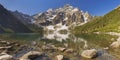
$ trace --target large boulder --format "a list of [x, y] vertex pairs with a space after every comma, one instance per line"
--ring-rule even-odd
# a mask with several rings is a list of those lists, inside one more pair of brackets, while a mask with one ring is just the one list
[[64, 55], [63, 57], [63, 55], [58, 55], [56, 56], [57, 60], [63, 60]]
[[113, 42], [110, 46], [110, 47], [115, 48], [120, 48], [120, 42], [117, 41]]
[[19, 60], [31, 60], [32, 58], [36, 58], [41, 55], [42, 55], [42, 53], [37, 51], [31, 51], [27, 53], [22, 56]]
[[97, 56], [97, 50], [96, 49], [92, 49], [90, 50], [86, 50], [82, 52], [81, 56], [87, 58], [92, 58], [96, 56]]
[[0, 54], [0, 60], [8, 60], [13, 58], [14, 57], [10, 55], [3, 53], [5, 54]]

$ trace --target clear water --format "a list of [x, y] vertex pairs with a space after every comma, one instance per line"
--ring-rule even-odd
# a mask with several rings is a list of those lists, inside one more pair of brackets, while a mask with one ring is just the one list
[[[48, 44], [52, 44], [58, 47], [65, 47], [74, 49], [78, 55], [84, 50], [89, 49], [93, 49], [93, 48], [98, 50], [101, 52], [99, 53], [104, 53], [107, 55], [103, 56], [99, 56], [99, 57], [95, 59], [90, 59], [93, 60], [114, 60], [118, 59], [119, 60], [120, 54], [119, 49], [109, 49], [108, 51], [104, 50], [104, 48], [109, 47], [111, 43], [117, 39], [117, 38], [118, 37], [109, 35], [101, 34], [84, 34], [74, 35], [69, 33], [67, 34], [44, 34], [43, 36], [40, 34], [33, 33], [27, 34], [21, 34], [17, 33], [19, 34], [0, 34], [0, 39], [5, 40], [18, 42], [22, 44], [27, 44], [30, 46], [28, 47], [33, 46], [29, 44], [33, 42], [33, 41], [37, 42], [38, 45], [39, 43], [39, 48], [41, 48], [40, 46], [44, 44], [44, 43]], [[75, 59], [73, 55], [69, 54], [68, 58], [69, 57], [73, 56], [72, 57], [70, 60], [91, 60], [89, 59], [85, 59], [78, 56]], [[54, 52], [57, 54], [63, 54], [67, 56], [68, 55], [60, 52]], [[38, 48], [37, 46], [36, 48]]]

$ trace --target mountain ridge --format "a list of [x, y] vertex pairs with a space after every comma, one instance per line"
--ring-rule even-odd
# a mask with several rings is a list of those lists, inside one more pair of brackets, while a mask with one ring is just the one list
[[41, 26], [46, 30], [62, 30], [60, 29], [65, 30], [67, 29], [68, 31], [71, 26], [82, 25], [90, 21], [91, 19], [92, 21], [93, 16], [91, 16], [88, 12], [84, 12], [78, 8], [76, 7], [74, 7], [68, 4], [65, 5], [65, 6], [55, 9], [51, 9], [51, 8], [44, 12], [40, 13], [39, 13], [35, 15], [34, 16], [36, 22], [35, 23], [36, 25]]
[[82, 26], [79, 26], [74, 29], [75, 31], [73, 32], [78, 33], [82, 33], [80, 32], [84, 33], [95, 32], [120, 32], [120, 7], [117, 7], [117, 8], [108, 13], [102, 17], [97, 18], [93, 20], [90, 22], [89, 22]]
[[28, 33], [32, 32], [29, 28], [20, 21], [19, 20], [18, 18], [17, 18], [13, 15], [6, 9], [0, 4], [0, 33], [7, 33], [5, 32], [10, 33]]

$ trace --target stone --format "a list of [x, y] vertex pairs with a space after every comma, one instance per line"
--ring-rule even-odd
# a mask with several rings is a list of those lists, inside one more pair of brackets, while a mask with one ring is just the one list
[[9, 46], [5, 47], [0, 47], [0, 49], [8, 49], [12, 47], [13, 46]]
[[105, 50], [109, 50], [109, 47], [104, 47], [106, 48], [102, 48]]
[[58, 55], [56, 56], [57, 60], [63, 60], [63, 55]]
[[72, 49], [66, 49], [65, 52], [67, 53], [71, 53], [75, 51]]
[[68, 47], [68, 44], [66, 43], [63, 44], [65, 45], [63, 46]]
[[62, 51], [62, 52], [66, 50], [66, 48], [60, 47], [56, 48], [60, 51]]
[[85, 58], [90, 58], [90, 59], [95, 57], [96, 55], [97, 57], [97, 50], [96, 49], [92, 49], [90, 50], [86, 50], [82, 52], [81, 56]]
[[43, 44], [42, 49], [47, 50], [51, 50], [58, 49], [54, 46], [56, 45], [52, 45], [48, 44], [49, 45], [44, 45]]
[[115, 48], [120, 48], [120, 43], [117, 41], [113, 42], [110, 46], [110, 47]]
[[34, 58], [38, 56], [42, 55], [42, 53], [37, 51], [31, 51], [27, 53], [22, 56], [19, 60], [29, 60], [30, 59], [29, 56], [32, 58]]
[[112, 56], [112, 55], [105, 52], [101, 54], [95, 59], [98, 60], [117, 60], [116, 57]]
[[6, 41], [0, 41], [1, 44], [6, 44], [8, 42]]
[[13, 58], [13, 56], [6, 54], [0, 54], [0, 60], [8, 60]]

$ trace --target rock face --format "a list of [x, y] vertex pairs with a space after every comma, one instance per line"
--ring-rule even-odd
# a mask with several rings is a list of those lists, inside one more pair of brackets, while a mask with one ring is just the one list
[[93, 49], [89, 50], [86, 50], [82, 52], [81, 56], [87, 58], [92, 58], [96, 56], [97, 54], [97, 50]]
[[56, 9], [50, 9], [45, 12], [34, 15], [35, 20], [36, 20], [35, 24], [39, 25], [37, 26], [41, 26], [44, 27], [47, 31], [47, 29], [50, 30], [55, 30], [59, 28], [59, 30], [64, 30], [68, 29], [69, 26], [74, 25], [80, 25], [89, 21], [93, 18], [88, 12], [85, 12], [85, 13], [81, 10], [77, 8], [73, 8], [75, 7], [69, 5], [68, 3], [67, 5], [66, 5], [63, 7]]

